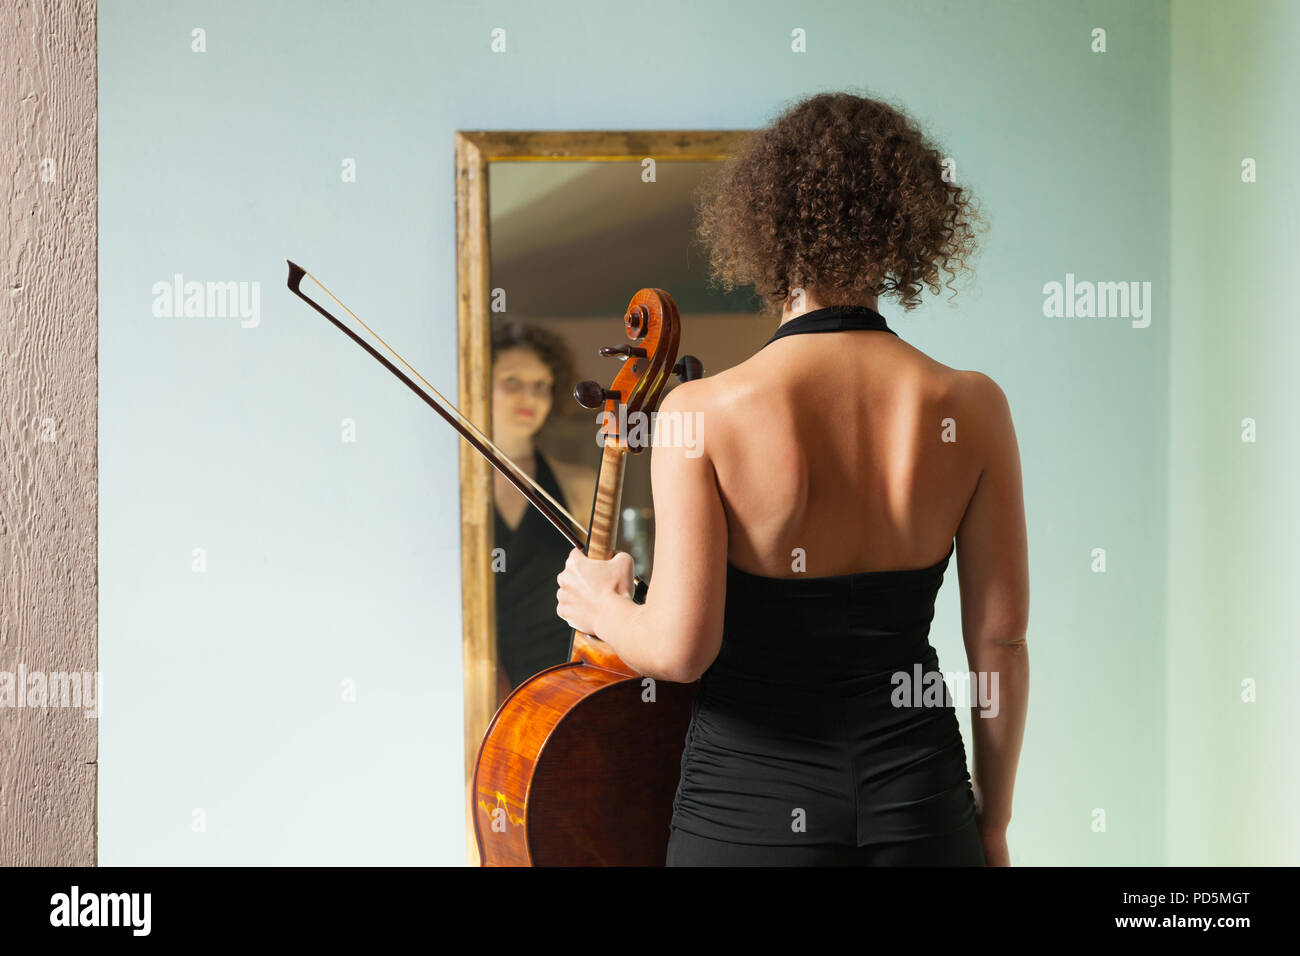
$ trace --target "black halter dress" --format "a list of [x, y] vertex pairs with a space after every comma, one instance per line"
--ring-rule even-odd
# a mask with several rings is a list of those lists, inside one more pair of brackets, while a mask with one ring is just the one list
[[[536, 508], [529, 506], [515, 529], [511, 530], [495, 507], [494, 547], [504, 549], [505, 570], [494, 575], [498, 655], [513, 688], [547, 667], [565, 662], [569, 655], [572, 630], [556, 613], [556, 578], [562, 572], [572, 546]], [[557, 500], [563, 500], [563, 493], [551, 467], [540, 451], [535, 451], [538, 483]]]
[[[927, 640], [937, 594], [954, 547], [931, 567], [788, 579], [759, 576], [728, 565], [723, 639], [718, 657], [702, 677], [688, 731], [670, 831], [668, 865], [777, 865], [984, 864], [964, 746], [950, 695], [939, 691], [920, 707], [910, 689], [918, 676], [938, 671], [937, 653]], [[863, 330], [892, 332], [877, 311], [863, 307], [834, 307], [806, 313], [782, 324], [767, 344], [793, 334]]]

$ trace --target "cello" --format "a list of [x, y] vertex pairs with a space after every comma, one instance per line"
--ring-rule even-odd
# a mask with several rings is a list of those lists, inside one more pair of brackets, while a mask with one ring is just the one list
[[[662, 866], [696, 686], [643, 678], [596, 636], [574, 631], [568, 661], [545, 669], [519, 685], [499, 707], [480, 746], [471, 787], [477, 845], [482, 866], [617, 865]], [[688, 355], [676, 361], [681, 322], [674, 301], [663, 289], [642, 289], [631, 300], [624, 319], [627, 337], [642, 344], [601, 348], [601, 353], [626, 358], [609, 389], [588, 381], [575, 386], [575, 397], [585, 408], [603, 407], [602, 451], [586, 549], [587, 557], [609, 559], [614, 552], [626, 454], [645, 450], [630, 432], [654, 413], [671, 370], [684, 380], [699, 376], [699, 362]]]
[[[697, 686], [660, 681], [637, 674], [595, 635], [573, 632], [568, 660], [538, 673], [515, 688], [500, 705], [479, 746], [471, 788], [475, 834], [481, 865], [663, 865], [686, 735]], [[641, 453], [649, 440], [649, 424], [671, 373], [686, 382], [703, 374], [699, 360], [687, 354], [677, 359], [681, 323], [674, 300], [664, 289], [642, 289], [631, 299], [623, 321], [630, 344], [600, 348], [600, 354], [625, 360], [609, 388], [583, 381], [574, 388], [575, 399], [586, 408], [602, 408], [602, 452], [588, 533], [568, 511], [507, 456], [305, 269], [289, 260], [288, 287], [389, 370], [437, 412], [520, 491], [573, 544], [595, 559], [609, 559], [614, 552], [626, 454]], [[310, 278], [422, 384], [417, 383], [372, 345], [300, 289], [304, 278]], [[634, 599], [643, 602], [647, 584], [634, 576]]]

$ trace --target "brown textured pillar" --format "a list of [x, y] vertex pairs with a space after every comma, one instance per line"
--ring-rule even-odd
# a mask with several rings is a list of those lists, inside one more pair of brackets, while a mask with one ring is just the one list
[[[97, 669], [97, 157], [96, 9], [93, 0], [5, 0], [0, 8], [0, 184], [4, 203], [3, 283], [0, 287], [0, 703], [0, 837], [0, 865], [93, 865], [98, 861], [96, 816], [98, 719], [87, 719], [83, 706], [55, 706], [69, 685], [56, 675], [93, 675]], [[38, 706], [16, 706], [18, 694], [36, 701]]]

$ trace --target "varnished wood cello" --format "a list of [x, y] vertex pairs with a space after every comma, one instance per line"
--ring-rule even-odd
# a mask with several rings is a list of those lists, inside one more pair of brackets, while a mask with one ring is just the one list
[[[643, 678], [596, 637], [574, 631], [569, 661], [541, 671], [517, 687], [497, 710], [480, 747], [473, 778], [474, 824], [481, 865], [664, 865], [672, 809], [695, 687]], [[643, 289], [632, 298], [625, 317], [627, 337], [640, 344], [603, 348], [602, 354], [626, 356], [609, 389], [590, 381], [575, 387], [575, 396], [586, 408], [604, 407], [602, 453], [586, 551], [589, 557], [608, 560], [614, 553], [625, 460], [650, 442], [649, 422], [672, 371], [687, 379], [698, 375], [698, 362], [688, 357], [677, 363], [680, 322], [674, 301], [663, 289]], [[641, 423], [641, 442], [629, 434]]]
[[[663, 865], [682, 752], [696, 686], [642, 678], [595, 636], [574, 632], [569, 659], [526, 680], [503, 701], [480, 744], [471, 790], [476, 838], [481, 865]], [[649, 424], [671, 373], [687, 380], [701, 375], [700, 363], [690, 355], [677, 359], [681, 320], [670, 294], [660, 289], [643, 289], [634, 296], [623, 319], [627, 336], [638, 344], [602, 348], [602, 354], [622, 356], [625, 360], [609, 389], [588, 381], [575, 387], [575, 398], [587, 408], [603, 408], [603, 448], [586, 549], [589, 557], [606, 559], [614, 555], [625, 455], [642, 451], [653, 434]], [[574, 529], [584, 530], [566, 509], [520, 469], [316, 279], [299, 266], [289, 261], [288, 287], [363, 348], [435, 410], [527, 497], [577, 548], [585, 545]], [[309, 277], [391, 355], [390, 359], [301, 290], [303, 277]], [[645, 583], [635, 579], [638, 600], [645, 594]], [[400, 362], [421, 385], [397, 368]]]

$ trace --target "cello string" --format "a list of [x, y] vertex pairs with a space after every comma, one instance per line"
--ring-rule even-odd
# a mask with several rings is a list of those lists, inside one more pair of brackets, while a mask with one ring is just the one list
[[536, 481], [519, 467], [435, 388], [396, 351], [358, 317], [310, 272], [304, 269], [303, 274], [308, 277], [393, 357], [411, 373], [439, 402], [445, 409], [450, 412], [482, 442], [492, 450], [518, 476], [524, 480], [557, 509], [560, 514], [584, 537], [588, 535], [588, 530], [559, 502]]

